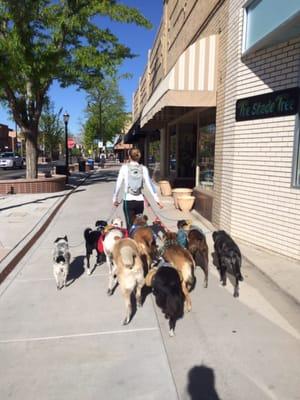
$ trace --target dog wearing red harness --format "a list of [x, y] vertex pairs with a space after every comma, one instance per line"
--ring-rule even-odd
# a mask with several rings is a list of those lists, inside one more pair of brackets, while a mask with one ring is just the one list
[[94, 249], [95, 251], [96, 249], [97, 255], [96, 265], [101, 263], [101, 257], [103, 253], [103, 246], [99, 248], [99, 243], [102, 243], [102, 239], [105, 227], [107, 226], [107, 222], [103, 220], [98, 220], [95, 224], [96, 229], [92, 230], [94, 229], [89, 228], [85, 229], [84, 233], [86, 252], [86, 258], [87, 260], [86, 271], [89, 276], [91, 274], [90, 263], [90, 257], [92, 254]]
[[103, 251], [106, 256], [106, 260], [108, 265], [109, 273], [109, 280], [107, 294], [112, 296], [115, 283], [115, 275], [113, 263], [113, 249], [116, 242], [120, 239], [128, 237], [128, 233], [126, 229], [123, 228], [123, 224], [122, 219], [118, 217], [112, 220], [112, 224], [107, 227], [104, 235], [103, 246]]

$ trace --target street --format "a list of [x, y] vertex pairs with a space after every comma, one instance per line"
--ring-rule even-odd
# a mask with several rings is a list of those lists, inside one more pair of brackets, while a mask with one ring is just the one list
[[[108, 272], [106, 264], [97, 267], [90, 277], [84, 272], [85, 252], [83, 232], [86, 227], [94, 227], [96, 219], [106, 219], [112, 215], [112, 197], [116, 171], [102, 170], [95, 173], [69, 197], [45, 232], [21, 261], [8, 285], [0, 287], [0, 399], [51, 399], [78, 400], [101, 399], [160, 400], [164, 399], [245, 400], [300, 400], [300, 383], [298, 375], [300, 360], [300, 328], [299, 305], [280, 290], [264, 275], [244, 260], [242, 268], [245, 281], [240, 284], [240, 297], [235, 300], [230, 280], [225, 288], [220, 286], [217, 272], [210, 254], [209, 288], [203, 289], [203, 274], [199, 267], [196, 271], [197, 284], [192, 293], [192, 311], [177, 322], [174, 339], [168, 336], [168, 325], [160, 310], [156, 307], [151, 294], [147, 296], [142, 308], [138, 309], [129, 325], [122, 326], [125, 309], [118, 287], [112, 297], [107, 297]], [[53, 240], [64, 235], [68, 236], [72, 258], [69, 285], [60, 291], [56, 290], [52, 269]], [[124, 217], [120, 206], [115, 214]], [[207, 239], [211, 249], [211, 237]]]
[[[8, 169], [4, 170], [3, 168], [0, 168], [0, 180], [17, 179], [21, 179], [26, 177], [26, 169]], [[39, 164], [38, 167], [38, 172], [41, 173], [42, 173], [52, 168], [51, 164]], [[55, 165], [55, 162], [52, 164]]]

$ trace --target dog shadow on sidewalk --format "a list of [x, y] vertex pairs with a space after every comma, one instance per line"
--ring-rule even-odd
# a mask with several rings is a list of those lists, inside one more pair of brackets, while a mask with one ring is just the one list
[[84, 274], [85, 271], [84, 266], [84, 261], [85, 257], [83, 256], [78, 256], [74, 258], [70, 265], [70, 267], [68, 277], [68, 282], [67, 286], [69, 286], [73, 284], [80, 276]]

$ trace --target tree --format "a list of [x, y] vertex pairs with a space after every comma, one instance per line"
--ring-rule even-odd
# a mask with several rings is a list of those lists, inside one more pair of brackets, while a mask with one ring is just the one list
[[62, 87], [74, 84], [83, 89], [90, 87], [90, 79], [102, 77], [106, 74], [113, 74], [124, 58], [133, 57], [129, 48], [121, 44], [113, 33], [107, 29], [102, 29], [97, 26], [97, 16], [106, 16], [113, 20], [149, 27], [148, 21], [135, 9], [120, 4], [115, 0], [60, 0], [56, 1], [48, 0], [0, 0], [0, 100], [5, 101], [12, 113], [15, 121], [20, 127], [26, 142], [26, 178], [35, 178], [37, 174], [37, 148], [39, 120], [48, 90], [54, 80], [58, 80]]
[[51, 162], [57, 153], [58, 154], [60, 145], [64, 146], [64, 128], [61, 119], [62, 107], [56, 114], [54, 110], [54, 105], [50, 101], [46, 101], [41, 116], [39, 126], [39, 131], [42, 135], [42, 144], [44, 148], [45, 153], [50, 155]]
[[87, 89], [88, 95], [87, 99], [88, 101], [87, 113], [88, 117], [85, 125], [84, 140], [85, 145], [92, 148], [96, 139], [101, 140], [104, 144], [108, 141], [111, 141], [114, 136], [122, 131], [128, 118], [127, 114], [125, 111], [125, 98], [120, 94], [116, 77], [107, 77], [99, 82], [94, 81], [92, 88]]

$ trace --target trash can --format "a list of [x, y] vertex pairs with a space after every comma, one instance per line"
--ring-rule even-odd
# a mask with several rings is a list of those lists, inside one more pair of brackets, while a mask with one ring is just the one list
[[86, 163], [85, 160], [81, 160], [78, 162], [79, 166], [79, 171], [81, 172], [85, 172]]
[[66, 165], [56, 165], [56, 174], [61, 175], [66, 175]]
[[90, 170], [93, 170], [94, 168], [94, 159], [90, 158], [87, 159], [87, 164], [90, 168]]

